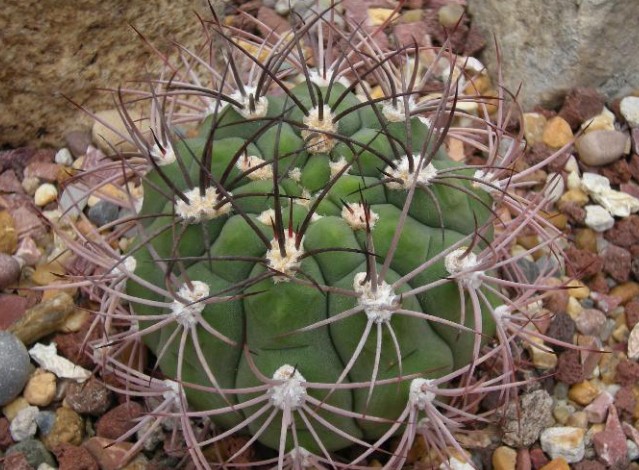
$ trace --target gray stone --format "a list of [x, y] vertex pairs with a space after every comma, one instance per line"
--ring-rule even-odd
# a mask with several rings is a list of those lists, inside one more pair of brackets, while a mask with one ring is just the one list
[[0, 331], [0, 376], [2, 379], [0, 382], [0, 406], [7, 404], [20, 394], [28, 379], [30, 372], [30, 360], [27, 349], [22, 342], [11, 333], [4, 331]]
[[1, 290], [14, 283], [18, 280], [21, 271], [21, 267], [19, 262], [16, 258], [5, 253], [0, 253], [0, 290]]
[[596, 130], [582, 135], [576, 140], [575, 145], [580, 160], [584, 163], [591, 166], [602, 166], [616, 161], [622, 156], [630, 150], [630, 139], [628, 134], [620, 131], [612, 130]]
[[46, 436], [50, 432], [54, 425], [56, 418], [55, 412], [46, 410], [38, 413], [35, 419], [38, 428], [41, 435]]
[[119, 208], [120, 207], [108, 201], [102, 200], [89, 209], [88, 214], [88, 219], [98, 227], [100, 227], [114, 221], [118, 218]]
[[[538, 102], [551, 106], [558, 106], [568, 90], [576, 86], [587, 86], [596, 88], [609, 98], [623, 96], [639, 86], [639, 56], [636, 52], [636, 45], [639, 41], [639, 29], [629, 26], [639, 24], [639, 10], [635, 1], [621, 0], [560, 0], [549, 2], [534, 0], [522, 0], [510, 2], [501, 0], [468, 0], [468, 10], [475, 25], [488, 38], [496, 37], [501, 49], [501, 66], [507, 87], [513, 91], [523, 82], [523, 88], [520, 100], [526, 110]], [[494, 77], [497, 73], [496, 54], [493, 42], [489, 40], [481, 58]]]
[[528, 447], [537, 441], [542, 430], [548, 426], [553, 424], [554, 420], [552, 415], [553, 399], [545, 390], [537, 390], [520, 397], [520, 404], [514, 403], [510, 403], [506, 411], [505, 419], [502, 438], [504, 443], [512, 447], [521, 448]]
[[30, 465], [34, 468], [38, 468], [39, 465], [45, 463], [53, 467], [56, 467], [56, 463], [51, 453], [46, 448], [43, 443], [35, 439], [26, 439], [13, 445], [7, 449], [6, 454], [7, 456], [19, 452], [23, 453]]

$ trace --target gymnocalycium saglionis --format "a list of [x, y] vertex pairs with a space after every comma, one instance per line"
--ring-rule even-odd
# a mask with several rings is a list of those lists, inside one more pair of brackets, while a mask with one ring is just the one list
[[[412, 43], [383, 48], [374, 39], [386, 24], [376, 29], [355, 23], [335, 4], [302, 17], [293, 14], [289, 32], [256, 35], [213, 18], [202, 22], [206, 45], [196, 52], [177, 45], [175, 55], [162, 55], [164, 73], [138, 87], [113, 90], [125, 131], [116, 129], [110, 156], [70, 180], [87, 191], [76, 204], [109, 186], [121, 187], [120, 196], [110, 198], [122, 207], [121, 218], [93, 232], [79, 230], [67, 241], [84, 265], [76, 281], [98, 305], [88, 349], [110, 386], [147, 405], [149, 412], [122, 439], [138, 434], [131, 456], [159, 430], [168, 429], [194, 467], [366, 468], [375, 458], [388, 468], [401, 468], [417, 438], [423, 440], [434, 466], [473, 465], [456, 437], [489, 417], [476, 405], [483, 394], [499, 391], [505, 401], [517, 387], [516, 366], [522, 344], [545, 348], [532, 321], [546, 292], [542, 278], [552, 275], [561, 256], [556, 244], [558, 232], [543, 215], [550, 191], [530, 192], [531, 175], [541, 164], [517, 172], [523, 137], [506, 132], [507, 124], [521, 116], [512, 96], [502, 89], [484, 96], [473, 86], [484, 73], [470, 60], [459, 59], [445, 46], [437, 50]], [[533, 279], [524, 273], [519, 262], [540, 249], [549, 262]], [[510, 249], [518, 236], [534, 233], [540, 241], [535, 248], [514, 253]], [[449, 157], [445, 146], [452, 141], [462, 144], [469, 159]]]

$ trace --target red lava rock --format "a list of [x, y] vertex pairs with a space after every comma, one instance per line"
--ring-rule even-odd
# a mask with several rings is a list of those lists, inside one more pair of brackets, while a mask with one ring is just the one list
[[639, 185], [631, 181], [629, 182], [620, 184], [619, 189], [620, 191], [636, 198], [639, 198]]
[[20, 240], [21, 239], [26, 236], [30, 236], [37, 243], [45, 242], [48, 236], [46, 227], [44, 223], [33, 210], [24, 206], [21, 206], [9, 211], [14, 219], [15, 229]]
[[633, 245], [639, 244], [639, 216], [634, 214], [628, 217], [618, 220], [612, 228], [604, 233], [605, 239], [615, 245], [622, 247], [627, 248]]
[[416, 22], [408, 23], [401, 23], [394, 27], [393, 31], [393, 35], [396, 41], [396, 47], [401, 47], [414, 45], [416, 42], [418, 46], [427, 46], [430, 42], [430, 38], [426, 32], [426, 24], [420, 20]]
[[90, 452], [85, 448], [64, 443], [55, 447], [52, 451], [55, 456], [59, 466], [59, 470], [99, 470], [98, 464]]
[[536, 447], [529, 450], [529, 454], [531, 463], [533, 469], [538, 470], [548, 463], [549, 461], [548, 457], [546, 456], [541, 448]]
[[638, 182], [639, 182], [639, 155], [635, 152], [630, 158], [629, 162], [628, 163], [628, 168], [629, 172], [634, 180]]
[[92, 377], [87, 381], [83, 383], [72, 382], [68, 387], [65, 399], [65, 403], [72, 409], [80, 414], [86, 414], [96, 416], [102, 416], [109, 408], [112, 401], [112, 392], [105, 387], [99, 380]]
[[24, 189], [21, 184], [14, 170], [8, 169], [0, 174], [0, 193], [24, 193]]
[[567, 258], [566, 267], [569, 276], [579, 278], [592, 276], [601, 271], [603, 267], [603, 260], [597, 255], [586, 250], [582, 250], [572, 246], [565, 250], [566, 260]]
[[518, 449], [517, 453], [516, 464], [516, 470], [532, 470], [532, 464], [529, 450], [525, 448], [522, 449]]
[[613, 404], [614, 399], [611, 394], [606, 391], [603, 391], [589, 404], [584, 408], [590, 423], [601, 423], [605, 420], [611, 404]]
[[6, 295], [0, 295], [0, 312], [3, 312], [0, 316], [0, 330], [5, 330], [18, 319], [22, 317], [27, 307], [27, 300], [25, 297], [17, 295], [8, 294]]
[[126, 463], [127, 457], [132, 458], [127, 454], [133, 446], [133, 444], [126, 442], [117, 443], [110, 439], [106, 439], [101, 437], [94, 437], [81, 444], [93, 457], [101, 470], [116, 470], [122, 468]]
[[628, 464], [627, 447], [626, 437], [619, 420], [615, 407], [610, 407], [606, 423], [605, 430], [593, 435], [592, 440], [595, 450], [600, 460], [604, 462], [608, 467], [619, 470], [626, 469]]
[[35, 470], [33, 466], [30, 465], [24, 453], [20, 452], [14, 452], [4, 457], [4, 468], [8, 470]]
[[599, 272], [596, 274], [586, 282], [587, 286], [591, 289], [591, 291], [603, 294], [607, 294], [610, 290], [610, 286], [608, 284], [606, 280], [606, 276], [601, 272]]
[[639, 381], [639, 363], [637, 363], [627, 359], [624, 359], [617, 365], [615, 378], [617, 383], [623, 386], [629, 385], [631, 386], [637, 384]]
[[39, 162], [32, 162], [25, 168], [24, 173], [24, 177], [36, 177], [42, 180], [50, 182], [56, 181], [61, 166], [57, 164], [53, 163]]
[[628, 162], [623, 158], [618, 160], [613, 163], [601, 168], [599, 172], [601, 175], [607, 177], [613, 185], [618, 185], [624, 183], [626, 183], [630, 180], [631, 176]]
[[605, 470], [606, 468], [603, 464], [597, 461], [588, 460], [584, 460], [584, 461], [574, 464], [573, 469], [576, 470]]
[[137, 424], [135, 419], [141, 416], [144, 411], [143, 407], [139, 403], [130, 401], [117, 406], [102, 416], [96, 423], [96, 432], [98, 437], [112, 439], [117, 439], [131, 429]]
[[576, 87], [568, 92], [565, 98], [561, 109], [558, 114], [567, 121], [573, 129], [577, 128], [585, 121], [601, 113], [606, 100], [595, 88], [581, 87]]
[[556, 380], [564, 382], [570, 385], [578, 383], [585, 380], [584, 368], [580, 360], [580, 354], [578, 350], [568, 350], [558, 355], [558, 362], [555, 376]]
[[0, 451], [5, 451], [9, 447], [14, 444], [14, 442], [10, 433], [10, 423], [6, 417], [2, 416], [0, 419]]
[[632, 386], [627, 385], [620, 388], [617, 392], [615, 396], [614, 404], [617, 409], [619, 414], [623, 416], [627, 415], [632, 416], [637, 402], [632, 389]]
[[548, 296], [544, 298], [544, 307], [555, 314], [565, 313], [569, 299], [569, 295], [568, 290], [562, 287], [564, 283], [559, 279], [550, 277], [543, 280], [543, 285], [549, 287], [553, 287], [557, 288], [548, 291]]
[[632, 255], [631, 270], [632, 274], [635, 280], [639, 281], [639, 245], [634, 245], [636, 246], [631, 247], [631, 257]]
[[82, 346], [93, 340], [97, 340], [101, 334], [96, 327], [91, 333], [91, 336], [87, 337], [91, 325], [91, 321], [87, 321], [78, 332], [63, 334], [57, 334], [53, 339], [57, 346], [58, 353], [78, 365], [87, 369], [92, 369], [95, 365], [90, 355], [87, 350], [81, 350]]
[[263, 37], [272, 37], [272, 32], [283, 34], [292, 29], [288, 21], [281, 16], [272, 8], [261, 6], [258, 11], [257, 18], [259, 22], [257, 26]]
[[623, 248], [610, 244], [606, 248], [602, 256], [603, 260], [603, 268], [615, 281], [622, 283], [628, 281], [630, 276], [631, 262], [631, 256], [629, 251]]
[[[553, 317], [548, 329], [545, 334], [549, 337], [562, 342], [572, 344], [576, 328], [574, 320], [566, 313], [556, 313]], [[564, 347], [552, 344], [553, 348], [558, 351], [563, 351]]]
[[556, 205], [557, 209], [568, 217], [570, 223], [574, 225], [580, 225], [584, 223], [586, 216], [586, 210], [577, 203], [573, 201], [558, 201]]
[[553, 153], [552, 149], [543, 143], [539, 142], [532, 145], [527, 148], [525, 155], [525, 161], [531, 166], [541, 162]]
[[620, 305], [622, 299], [620, 297], [607, 295], [597, 292], [592, 292], [591, 297], [595, 302], [597, 307], [604, 312], [608, 314], [618, 306]]
[[639, 323], [639, 300], [631, 300], [630, 302], [626, 303], [625, 308], [625, 316], [627, 325], [629, 330], [632, 330], [637, 323]]

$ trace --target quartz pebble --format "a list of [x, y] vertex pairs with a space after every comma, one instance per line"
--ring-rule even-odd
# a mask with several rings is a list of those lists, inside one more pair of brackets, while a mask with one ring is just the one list
[[35, 192], [34, 197], [34, 202], [37, 206], [42, 207], [56, 200], [58, 194], [58, 190], [52, 183], [46, 183], [39, 186]]
[[575, 141], [575, 146], [579, 155], [579, 159], [585, 164], [593, 166], [603, 166], [618, 160], [621, 156], [629, 152], [630, 140], [628, 134], [615, 130], [597, 130], [582, 135]]
[[627, 96], [622, 99], [620, 103], [620, 111], [627, 123], [633, 128], [639, 127], [639, 97], [631, 96]]
[[29, 438], [35, 435], [37, 430], [36, 417], [39, 412], [38, 407], [33, 406], [29, 406], [20, 410], [11, 422], [10, 428], [11, 436], [14, 441], [19, 442]]
[[627, 353], [628, 357], [632, 360], [639, 360], [639, 323], [635, 324], [635, 325], [630, 333], [628, 340]]
[[73, 163], [73, 156], [68, 148], [64, 147], [59, 150], [55, 155], [54, 160], [56, 164], [67, 166], [71, 166]]
[[67, 359], [57, 354], [56, 344], [52, 343], [48, 345], [38, 343], [29, 350], [29, 354], [35, 362], [36, 362], [44, 369], [51, 371], [58, 377], [72, 379], [81, 382], [85, 381], [91, 376], [91, 372], [76, 365]]
[[615, 222], [614, 218], [610, 214], [606, 209], [599, 205], [585, 205], [586, 215], [584, 223], [590, 228], [597, 232], [603, 232], [613, 227]]
[[583, 459], [585, 451], [585, 430], [580, 428], [572, 427], [550, 427], [541, 432], [540, 439], [542, 449], [553, 459], [561, 457], [565, 459], [568, 463], [573, 463], [578, 462]]
[[30, 371], [30, 364], [28, 352], [23, 343], [15, 336], [11, 333], [0, 330], [0, 378], [0, 405], [4, 405], [10, 402], [21, 392], [29, 377]]

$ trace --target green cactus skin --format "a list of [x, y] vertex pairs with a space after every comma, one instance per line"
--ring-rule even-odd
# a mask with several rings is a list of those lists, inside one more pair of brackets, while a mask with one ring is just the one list
[[[157, 355], [162, 373], [188, 384], [200, 384], [209, 390], [184, 387], [190, 407], [199, 410], [225, 409], [258, 397], [260, 393], [232, 393], [232, 389], [246, 389], [264, 384], [254, 371], [270, 379], [285, 364], [292, 365], [308, 383], [337, 383], [368, 328], [369, 333], [357, 358], [339, 384], [361, 383], [414, 375], [434, 379], [470, 363], [476, 339], [471, 333], [420, 318], [395, 314], [384, 320], [368, 321], [365, 311], [307, 331], [295, 331], [332, 318], [358, 305], [357, 297], [318, 289], [320, 285], [352, 292], [362, 273], [370, 272], [370, 251], [374, 250], [376, 271], [381, 273], [398, 227], [402, 229], [383, 282], [390, 285], [474, 232], [490, 219], [491, 196], [459, 177], [452, 187], [435, 180], [415, 190], [405, 222], [401, 218], [411, 184], [388, 183], [389, 164], [410, 149], [416, 154], [412, 165], [418, 165], [420, 150], [430, 150], [435, 140], [427, 125], [415, 116], [404, 122], [380, 121], [381, 105], [361, 106], [353, 92], [336, 83], [326, 103], [329, 108], [344, 94], [332, 115], [345, 114], [336, 124], [330, 148], [324, 148], [304, 128], [305, 112], [287, 97], [269, 97], [267, 115], [248, 119], [224, 102], [200, 124], [199, 136], [174, 142], [175, 162], [153, 168], [144, 179], [145, 198], [140, 214], [147, 235], [134, 242], [130, 252], [137, 262], [136, 277], [167, 290], [171, 275], [207, 284], [211, 296], [229, 295], [226, 301], [209, 303], [200, 313], [209, 326], [232, 342], [225, 342], [198, 326], [199, 346], [187, 338], [179, 355], [181, 323], [174, 322], [144, 337], [147, 346]], [[396, 420], [407, 403], [410, 380], [398, 382], [332, 390], [307, 388], [309, 396], [353, 414], [345, 417], [320, 408], [318, 415], [355, 439], [378, 440], [391, 425], [357, 418], [354, 414]], [[448, 277], [443, 258], [402, 285], [393, 295], [402, 309], [421, 312], [455, 322], [461, 322], [461, 301], [458, 287], [453, 281], [419, 294], [402, 298], [402, 292]], [[178, 190], [185, 194], [199, 185], [203, 174], [232, 194], [230, 199], [219, 198], [218, 214], [204, 221], [180, 219]], [[266, 259], [269, 247], [264, 241], [284, 236], [290, 242], [292, 238], [303, 236], [299, 247], [306, 254], [289, 276], [306, 282], [300, 283], [272, 273], [273, 264]], [[280, 447], [282, 412], [263, 429], [269, 410], [248, 424], [248, 433], [259, 434], [259, 441], [275, 449]], [[260, 412], [261, 404], [216, 414], [211, 419], [223, 429], [231, 429]], [[353, 442], [317, 423], [314, 430], [327, 451], [340, 450]], [[322, 452], [304, 420], [295, 416], [298, 445], [315, 453]], [[370, 210], [369, 229], [349, 225], [342, 212], [360, 208], [363, 202]], [[472, 175], [438, 148], [431, 165], [467, 177]], [[173, 302], [132, 279], [125, 289], [134, 298]], [[166, 314], [166, 309], [139, 304], [132, 306], [143, 328], [154, 324], [143, 316]], [[291, 90], [307, 110], [314, 108], [308, 85], [302, 84]], [[484, 313], [480, 327], [485, 338], [494, 334], [493, 317]], [[251, 172], [248, 157], [258, 157], [265, 164]], [[327, 87], [314, 87], [314, 94], [326, 99]], [[466, 326], [474, 328], [472, 315], [466, 316]], [[389, 326], [398, 342], [400, 362]], [[309, 211], [320, 198], [309, 224]], [[206, 358], [207, 372], [203, 371], [200, 355]], [[349, 169], [336, 176], [345, 163]], [[278, 174], [277, 188], [274, 181], [275, 166]], [[212, 388], [228, 390], [218, 394]], [[289, 438], [286, 449], [294, 447]]]

